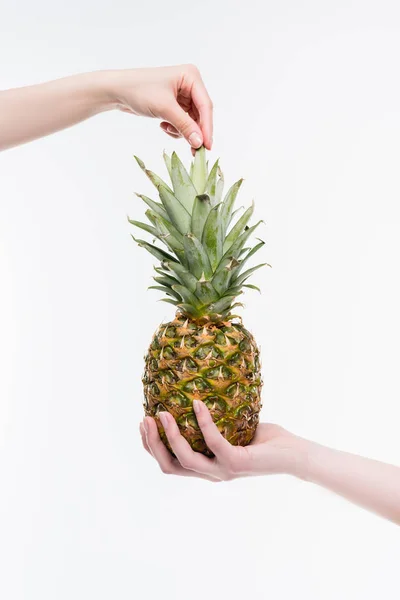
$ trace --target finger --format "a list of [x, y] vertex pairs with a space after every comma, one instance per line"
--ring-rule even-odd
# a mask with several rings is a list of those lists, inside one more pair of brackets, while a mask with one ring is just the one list
[[139, 426], [140, 433], [142, 441], [143, 446], [146, 451], [150, 454], [151, 454], [150, 448], [149, 447], [147, 443], [146, 436], [143, 423], [141, 422]]
[[193, 405], [197, 421], [202, 432], [208, 448], [214, 453], [217, 458], [224, 460], [226, 460], [232, 453], [233, 446], [222, 436], [213, 420], [209, 411], [203, 402], [194, 399]]
[[168, 108], [164, 111], [163, 115], [168, 122], [188, 141], [192, 148], [199, 149], [203, 144], [203, 136], [200, 127], [183, 109], [178, 103], [174, 96]]
[[192, 104], [190, 109], [187, 111], [189, 115], [193, 120], [201, 125], [200, 120], [200, 116], [196, 107], [194, 104]]
[[214, 477], [216, 476], [216, 466], [212, 460], [199, 453], [193, 451], [186, 439], [182, 436], [174, 419], [168, 412], [161, 412], [159, 415], [165, 432], [172, 449], [179, 462], [183, 468], [192, 471]]
[[174, 459], [168, 449], [166, 448], [159, 435], [158, 428], [153, 418], [146, 417], [144, 421], [145, 438], [151, 453], [158, 463], [163, 473], [184, 476], [188, 477], [193, 476], [211, 481], [216, 481], [214, 478], [188, 470], [184, 469], [178, 461]]
[[193, 102], [199, 113], [204, 146], [209, 150], [211, 150], [213, 139], [213, 104], [200, 75], [199, 74], [194, 83], [192, 89], [192, 96]]
[[167, 122], [162, 122], [160, 125], [161, 128], [167, 133], [171, 135], [175, 135], [177, 137], [181, 137], [181, 135], [177, 129], [174, 126]]
[[147, 444], [153, 457], [156, 459], [163, 473], [168, 474], [182, 474], [180, 465], [174, 462], [171, 454], [163, 443], [159, 435], [157, 426], [153, 418], [146, 417], [144, 421], [145, 436]]

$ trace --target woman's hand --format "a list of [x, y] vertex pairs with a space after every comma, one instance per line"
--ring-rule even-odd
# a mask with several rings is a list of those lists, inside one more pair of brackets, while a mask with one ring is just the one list
[[213, 125], [212, 104], [197, 68], [191, 65], [173, 67], [103, 71], [80, 74], [41, 84], [0, 91], [0, 151], [56, 132], [76, 124], [99, 113], [109, 110], [118, 109], [132, 114], [157, 118], [161, 120], [161, 127], [166, 133], [175, 138], [183, 137], [189, 142], [193, 151], [203, 145], [211, 150]]
[[213, 106], [198, 69], [192, 65], [182, 65], [180, 66], [103, 72], [104, 85], [108, 91], [111, 103], [121, 110], [138, 115], [157, 118], [161, 120], [161, 127], [166, 133], [175, 138], [184, 137], [194, 149], [204, 144], [210, 151], [212, 144], [213, 116]]
[[211, 459], [193, 451], [188, 443], [180, 433], [176, 422], [168, 412], [160, 412], [160, 418], [169, 442], [176, 457], [175, 459], [161, 441], [155, 420], [147, 416], [140, 427], [144, 447], [158, 462], [163, 473], [198, 477], [214, 481], [226, 481], [239, 477], [277, 473], [290, 473], [300, 475], [302, 464], [305, 458], [305, 447], [303, 441], [277, 425], [267, 424], [260, 424], [252, 444], [246, 447], [232, 446], [220, 433], [204, 403], [194, 400], [196, 417], [208, 447], [216, 456]]
[[160, 439], [154, 418], [146, 417], [140, 427], [144, 447], [158, 462], [164, 473], [198, 477], [212, 481], [225, 481], [244, 476], [275, 474], [290, 474], [324, 487], [356, 504], [376, 513], [400, 525], [400, 467], [332, 449], [295, 436], [276, 425], [260, 424], [252, 443], [245, 447], [233, 447], [219, 432], [207, 408], [202, 402], [194, 401], [196, 416], [208, 447], [216, 456], [211, 459], [193, 451], [186, 440], [181, 436], [177, 424], [171, 415], [166, 412], [160, 413], [160, 418], [172, 449], [176, 457], [172, 456]]

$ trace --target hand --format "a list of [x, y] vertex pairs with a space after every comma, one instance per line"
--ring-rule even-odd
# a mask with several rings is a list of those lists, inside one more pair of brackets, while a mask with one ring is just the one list
[[133, 114], [161, 119], [161, 127], [166, 133], [174, 138], [184, 137], [190, 144], [193, 152], [203, 145], [210, 150], [212, 145], [212, 131], [213, 125], [212, 104], [197, 68], [191, 65], [173, 67], [143, 69], [100, 71], [75, 75], [50, 82], [26, 87], [0, 91], [0, 151], [50, 134], [76, 124], [101, 112], [113, 109], [118, 109]]
[[194, 401], [194, 408], [198, 422], [208, 447], [216, 456], [210, 459], [199, 453], [194, 452], [180, 433], [176, 422], [168, 412], [159, 413], [163, 427], [176, 458], [174, 458], [161, 441], [156, 423], [152, 418], [146, 417], [140, 425], [141, 434], [144, 447], [158, 462], [163, 473], [202, 478], [214, 482], [231, 480], [238, 477], [273, 474], [290, 474], [324, 487], [339, 495], [400, 525], [400, 468], [367, 458], [335, 450], [295, 436], [277, 425], [261, 424], [257, 429], [254, 440], [249, 446], [241, 447], [232, 446], [219, 432], [206, 406], [201, 401]]
[[163, 473], [185, 476], [192, 476], [214, 481], [225, 481], [240, 477], [277, 473], [288, 473], [300, 475], [302, 463], [306, 455], [304, 441], [278, 426], [270, 424], [260, 424], [252, 443], [247, 447], [232, 446], [220, 433], [204, 403], [194, 400], [194, 407], [198, 423], [209, 449], [214, 453], [215, 457], [210, 459], [192, 450], [189, 444], [181, 434], [173, 417], [167, 412], [160, 413], [160, 418], [167, 437], [176, 458], [172, 456], [161, 440], [155, 420], [147, 416], [140, 425], [140, 430], [144, 447], [158, 462]]
[[161, 119], [161, 128], [169, 135], [174, 138], [184, 137], [194, 149], [203, 146], [210, 150], [212, 145], [212, 131], [213, 127], [212, 104], [198, 69], [192, 65], [181, 66], [114, 71], [104, 72], [111, 101], [117, 109], [137, 115]]

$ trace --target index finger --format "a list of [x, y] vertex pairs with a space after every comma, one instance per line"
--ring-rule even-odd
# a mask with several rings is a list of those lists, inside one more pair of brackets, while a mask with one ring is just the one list
[[202, 432], [207, 445], [217, 458], [224, 460], [228, 459], [232, 454], [232, 446], [221, 434], [218, 428], [214, 422], [208, 409], [204, 403], [198, 400], [193, 400], [193, 406], [198, 424]]
[[193, 451], [188, 442], [181, 434], [177, 424], [172, 416], [167, 412], [160, 412], [159, 415], [170, 445], [181, 466], [185, 469], [191, 471], [211, 477], [217, 478], [217, 467], [213, 460], [206, 458], [203, 454]]
[[169, 451], [165, 446], [160, 437], [156, 423], [153, 418], [146, 417], [145, 422], [147, 426], [146, 434], [145, 438], [150, 451], [153, 456], [157, 461], [163, 473], [184, 476], [190, 476], [212, 481], [216, 481], [216, 478], [204, 473], [196, 473], [193, 471], [185, 469], [176, 459], [174, 459]]
[[200, 126], [202, 130], [204, 146], [209, 150], [211, 150], [213, 139], [213, 104], [202, 79], [199, 73], [194, 81], [192, 89], [192, 99], [200, 115]]

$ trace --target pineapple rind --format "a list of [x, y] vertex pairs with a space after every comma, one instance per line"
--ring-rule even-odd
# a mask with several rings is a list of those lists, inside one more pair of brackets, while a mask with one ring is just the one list
[[259, 419], [262, 383], [259, 350], [253, 337], [240, 323], [226, 322], [218, 324], [200, 325], [178, 314], [173, 321], [161, 325], [156, 332], [145, 359], [145, 371], [143, 379], [145, 401], [144, 406], [146, 415], [155, 418], [163, 441], [169, 446], [158, 415], [160, 411], [169, 411], [175, 418], [182, 434], [195, 451], [211, 456], [197, 423], [193, 410], [193, 399], [202, 400], [208, 407], [213, 419], [224, 436], [231, 444], [244, 446], [252, 442]]

